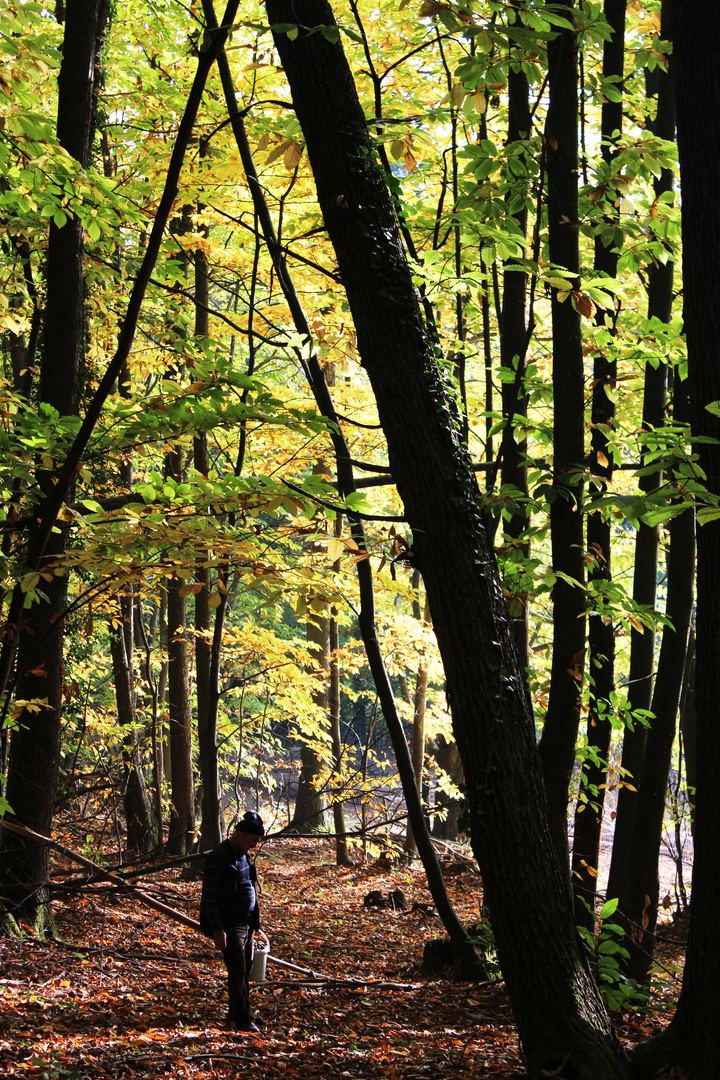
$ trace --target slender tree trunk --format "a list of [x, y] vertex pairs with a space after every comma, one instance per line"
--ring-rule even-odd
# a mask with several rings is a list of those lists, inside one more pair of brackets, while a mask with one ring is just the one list
[[[333, 606], [330, 613], [329, 630], [330, 670], [328, 708], [331, 732], [334, 774], [336, 779], [333, 791], [333, 815], [335, 832], [336, 864], [340, 866], [350, 865], [352, 861], [348, 848], [343, 798], [343, 745], [341, 725], [340, 672], [339, 647], [339, 624], [337, 616], [337, 609]], [[342, 515], [337, 513], [334, 525], [334, 534], [337, 539], [342, 535]], [[339, 573], [341, 562], [339, 558], [334, 565], [334, 571]]]
[[[210, 598], [212, 587], [210, 567], [199, 560], [195, 576], [200, 588], [195, 594], [195, 651], [198, 753], [200, 780], [202, 789], [201, 810], [200, 850], [213, 850], [222, 841], [221, 799], [217, 742], [217, 698], [212, 681], [213, 672], [212, 655], [212, 620]], [[209, 331], [208, 311], [209, 307], [208, 266], [204, 250], [198, 246], [194, 253], [195, 287], [195, 336], [200, 339], [207, 338]], [[208, 477], [210, 467], [206, 432], [194, 438], [194, 468], [203, 476]]]
[[[667, 564], [667, 594], [666, 613], [672, 625], [664, 625], [652, 704], [653, 719], [647, 735], [631, 850], [630, 864], [633, 868], [628, 880], [627, 902], [621, 913], [629, 928], [627, 971], [640, 984], [645, 984], [653, 955], [660, 886], [658, 868], [669, 779], [692, 612], [695, 557], [695, 524], [693, 511], [689, 509], [669, 522], [669, 548]], [[675, 419], [678, 423], [686, 418], [679, 398], [687, 393], [687, 384], [675, 381]]]
[[122, 748], [124, 772], [123, 799], [128, 849], [140, 854], [149, 851], [155, 844], [155, 827], [142, 765], [136, 721], [134, 673], [133, 668], [133, 598], [132, 594], [120, 598], [120, 624], [111, 626], [111, 652], [119, 726], [123, 729]]
[[[318, 741], [325, 733], [321, 732], [307, 740], [301, 735], [301, 767], [292, 826], [297, 831], [307, 833], [326, 830], [328, 805], [325, 791], [321, 785], [322, 760], [317, 748]], [[324, 728], [329, 706], [330, 654], [328, 605], [321, 598], [311, 595], [309, 589], [306, 635], [310, 650], [321, 676], [312, 694], [313, 703], [322, 715]], [[328, 469], [324, 460], [317, 460], [313, 468], [313, 474], [324, 477]], [[315, 609], [316, 604], [322, 607], [322, 613]]]
[[[504, 373], [501, 389], [503, 417], [513, 430], [502, 439], [501, 483], [516, 488], [519, 493], [517, 508], [503, 528], [510, 543], [519, 541], [528, 524], [526, 501], [528, 494], [527, 467], [527, 439], [515, 436], [515, 426], [527, 417], [527, 398], [523, 379], [527, 363], [527, 310], [528, 275], [524, 269], [507, 269], [504, 274], [502, 312], [500, 331], [501, 363]], [[508, 150], [515, 144], [528, 145], [532, 124], [529, 101], [529, 86], [525, 72], [511, 69], [508, 73]], [[527, 593], [521, 593], [510, 600], [514, 635], [520, 664], [524, 671], [529, 667]], [[514, 216], [522, 233], [526, 235], [528, 212], [526, 206]], [[527, 539], [521, 546], [524, 556], [529, 556], [529, 543]]]
[[680, 725], [682, 735], [686, 777], [686, 786], [688, 793], [691, 831], [694, 836], [694, 793], [697, 787], [697, 738], [695, 704], [695, 653], [696, 645], [694, 628], [691, 627], [688, 644], [680, 707]]
[[[63, 618], [67, 597], [67, 574], [53, 575], [41, 584], [46, 599], [39, 598], [22, 618], [22, 627], [7, 625], [4, 634], [19, 634], [17, 655], [18, 699], [42, 703], [38, 711], [24, 708], [18, 717], [9, 752], [7, 797], [17, 822], [43, 835], [51, 832], [59, 766], [63, 668]], [[79, 219], [71, 216], [61, 228], [51, 223], [48, 244], [45, 312], [39, 400], [55, 408], [61, 417], [75, 415], [78, 409], [80, 368], [84, 343], [83, 294], [84, 231]], [[102, 40], [107, 11], [104, 0], [69, 0], [66, 11], [61, 67], [58, 82], [57, 138], [68, 153], [85, 167], [89, 164], [96, 93], [97, 59]], [[0, 862], [0, 887], [13, 906], [39, 928], [51, 926], [47, 886], [49, 871], [47, 847], [8, 837]], [[43, 541], [43, 522], [39, 522], [30, 532], [26, 562], [29, 567], [45, 566], [64, 554], [68, 536], [65, 526], [52, 533], [46, 545]], [[41, 469], [36, 476], [42, 496], [47, 498], [53, 487], [53, 476]]]
[[[621, 763], [626, 779], [619, 788], [613, 847], [608, 884], [608, 896], [620, 899], [620, 909], [625, 911], [634, 868], [631, 852], [647, 729], [641, 722], [635, 720], [624, 731]], [[649, 628], [642, 632], [632, 629], [627, 701], [630, 712], [650, 710], [653, 689], [653, 669], [655, 657], [655, 634]], [[654, 610], [656, 605], [659, 527], [640, 522], [637, 532], [634, 561], [633, 600], [647, 609]], [[655, 135], [672, 141], [675, 135], [675, 95], [672, 57], [666, 72], [659, 67], [646, 74], [647, 97], [657, 96], [657, 111], [650, 128]], [[666, 422], [668, 365], [661, 361], [656, 365], [646, 364], [643, 403], [643, 428], [647, 431], [660, 430]], [[670, 257], [665, 264], [654, 262], [648, 269], [648, 318], [670, 323], [672, 315], [674, 263]], [[665, 168], [655, 182], [656, 197], [673, 190], [674, 182], [673, 170]], [[671, 36], [672, 0], [663, 0], [661, 34], [665, 40]], [[658, 488], [663, 474], [659, 471], [639, 477], [640, 490], [647, 493]]]
[[163, 844], [163, 793], [162, 789], [163, 771], [162, 740], [159, 719], [159, 703], [162, 699], [152, 667], [151, 645], [144, 625], [141, 601], [136, 596], [134, 625], [138, 638], [138, 646], [142, 646], [143, 651], [140, 663], [140, 681], [151, 701], [150, 738], [152, 750], [152, 803], [156, 826], [158, 846]]
[[[412, 763], [416, 786], [419, 792], [423, 792], [423, 777], [425, 754], [425, 722], [428, 681], [428, 668], [424, 653], [419, 657], [413, 705]], [[416, 620], [427, 624], [429, 620], [429, 611], [425, 602], [423, 612], [418, 595], [421, 584], [421, 576], [416, 570], [413, 575], [413, 614]], [[409, 854], [417, 854], [417, 846], [413, 835], [412, 824], [408, 820], [405, 849]]]
[[[589, 621], [588, 635], [590, 688], [587, 730], [588, 756], [582, 765], [582, 777], [574, 824], [572, 868], [576, 900], [576, 922], [594, 932], [596, 894], [609, 753], [613, 727], [611, 697], [614, 691], [615, 629], [609, 613], [607, 591], [612, 580], [610, 517], [600, 512], [589, 514], [587, 524], [587, 545], [591, 561], [589, 582], [595, 610]], [[614, 425], [615, 409], [613, 393], [617, 377], [617, 362], [613, 351], [608, 355], [598, 348], [594, 353], [591, 419], [591, 450], [590, 471], [601, 492], [605, 492], [613, 474], [613, 462], [609, 434]], [[612, 36], [603, 43], [603, 77], [620, 86], [624, 65], [626, 0], [605, 0], [604, 11]], [[601, 119], [601, 151], [604, 164], [609, 167], [617, 153], [617, 141], [621, 133], [623, 100], [603, 100]], [[594, 267], [597, 274], [616, 278], [619, 250], [613, 233], [618, 218], [614, 209], [605, 216], [612, 238], [596, 235]]]
[[[292, 828], [299, 833], [311, 833], [327, 830], [327, 799], [320, 782], [322, 760], [314, 744], [317, 739], [316, 735], [312, 740], [301, 742], [301, 767]], [[306, 626], [307, 641], [318, 667], [323, 674], [312, 695], [314, 705], [327, 717], [328, 711], [328, 688], [330, 672], [329, 621], [327, 615], [309, 611]]]
[[[181, 593], [184, 583], [179, 577], [167, 580], [168, 639], [167, 643], [168, 673], [169, 751], [171, 773], [171, 816], [168, 835], [168, 851], [174, 855], [187, 855], [195, 846], [194, 798], [192, 756], [192, 719], [189, 694], [186, 598]], [[182, 475], [181, 451], [177, 450], [169, 454], [167, 460], [173, 476], [179, 482]]]
[[[294, 104], [307, 144], [324, 222], [334, 246], [358, 336], [359, 351], [374, 390], [388, 447], [390, 465], [413, 533], [413, 560], [423, 575], [445, 671], [456, 736], [465, 763], [473, 845], [481, 867], [501, 962], [532, 1078], [560, 1068], [566, 1060], [578, 1077], [620, 1077], [623, 1057], [576, 937], [567, 864], [562, 864], [550, 834], [533, 726], [496, 569], [477, 507], [478, 488], [461, 440], [461, 425], [423, 325], [416, 293], [383, 177], [375, 165], [364, 117], [341, 46], [304, 28], [335, 25], [331, 10], [324, 0], [307, 0], [296, 39], [276, 31], [275, 41], [292, 90]], [[270, 25], [296, 23], [293, 0], [267, 0]]]
[[[435, 794], [435, 811], [444, 807], [446, 812], [443, 818], [436, 814], [433, 826], [433, 836], [446, 841], [453, 841], [458, 839], [458, 823], [461, 813], [461, 804], [457, 799], [453, 799], [437, 787]], [[443, 735], [439, 735], [436, 741], [434, 756], [436, 765], [443, 770], [457, 787], [461, 787], [464, 783], [464, 775], [461, 758], [455, 740], [448, 740]]]
[[[570, 779], [573, 769], [580, 712], [585, 646], [584, 548], [582, 501], [584, 474], [584, 383], [581, 317], [570, 301], [560, 303], [554, 288], [552, 297], [554, 418], [553, 423], [554, 479], [550, 515], [553, 571], [560, 575], [553, 586], [553, 634], [550, 697], [540, 747], [552, 831], [561, 859], [568, 859], [567, 818]], [[574, 274], [568, 285], [576, 291], [581, 286], [578, 238], [578, 92], [577, 43], [575, 30], [563, 30], [547, 45], [550, 100], [545, 129], [547, 161], [547, 207], [550, 262]], [[558, 11], [573, 23], [573, 1], [558, 4]]]

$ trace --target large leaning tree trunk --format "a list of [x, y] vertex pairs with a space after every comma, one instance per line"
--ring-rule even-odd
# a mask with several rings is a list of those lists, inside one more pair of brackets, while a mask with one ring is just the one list
[[[22, 618], [17, 651], [17, 696], [20, 701], [43, 703], [39, 709], [23, 707], [11, 740], [8, 771], [7, 797], [17, 822], [44, 836], [50, 833], [57, 785], [60, 745], [63, 669], [63, 616], [67, 601], [68, 576], [61, 573], [40, 584], [44, 594]], [[61, 417], [77, 415], [80, 389], [80, 368], [84, 345], [83, 271], [84, 243], [82, 222], [71, 216], [61, 228], [51, 223], [48, 242], [45, 310], [39, 400], [55, 409]], [[57, 134], [60, 143], [84, 168], [89, 164], [95, 107], [97, 56], [102, 40], [107, 10], [105, 0], [69, 0], [66, 11], [62, 61], [58, 82]], [[0, 864], [0, 891], [9, 906], [39, 928], [51, 926], [48, 902], [48, 847], [7, 836]], [[44, 525], [39, 520], [28, 532], [26, 565], [40, 568], [62, 556], [68, 541], [67, 527], [59, 527], [44, 543]], [[41, 469], [36, 476], [40, 501], [44, 500], [55, 484], [51, 472]]]
[[[358, 624], [368, 662], [391, 740], [408, 813], [433, 900], [456, 953], [469, 977], [479, 977], [479, 958], [449, 899], [438, 859], [425, 823], [421, 799], [416, 787], [410, 754], [389, 675], [384, 662], [376, 625], [373, 574], [369, 559], [360, 559], [356, 566], [360, 600]], [[227, 57], [223, 53], [217, 60], [233, 130], [261, 231], [297, 332], [308, 342], [312, 339], [311, 328], [288, 269], [284, 250], [278, 242], [272, 218], [260, 183], [235, 95]], [[319, 411], [331, 422], [331, 438], [335, 455], [339, 493], [346, 498], [356, 491], [351, 454], [330, 391], [325, 372], [316, 354], [311, 354], [305, 366], [305, 372]], [[352, 511], [347, 514], [351, 534], [360, 551], [368, 550], [362, 517]], [[218, 25], [211, 0], [203, 0], [203, 9], [210, 31]]]
[[[335, 27], [333, 13], [325, 0], [302, 3], [302, 23], [294, 40], [280, 30], [275, 37], [308, 149], [325, 226], [333, 243], [354, 319], [361, 359], [373, 386], [388, 446], [389, 460], [413, 535], [412, 559], [422, 573], [446, 675], [455, 733], [465, 766], [473, 847], [482, 871], [502, 967], [532, 1078], [569, 1062], [575, 1076], [597, 1079], [622, 1076], [623, 1056], [579, 944], [573, 920], [568, 868], [560, 862], [551, 838], [533, 726], [496, 567], [481, 521], [476, 480], [461, 440], [461, 430], [452, 393], [438, 365], [422, 319], [389, 195], [375, 158], [351, 74], [340, 43], [306, 28]], [[267, 0], [270, 25], [297, 25], [296, 5], [290, 0]]]

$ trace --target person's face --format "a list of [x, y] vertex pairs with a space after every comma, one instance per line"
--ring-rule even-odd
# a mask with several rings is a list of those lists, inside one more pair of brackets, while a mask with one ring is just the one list
[[235, 830], [231, 836], [231, 841], [236, 848], [246, 854], [257, 846], [262, 838], [257, 835], [248, 833], [241, 830]]

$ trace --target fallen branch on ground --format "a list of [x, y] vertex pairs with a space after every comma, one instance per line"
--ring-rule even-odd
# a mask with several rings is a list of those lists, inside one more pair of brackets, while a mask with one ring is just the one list
[[71, 860], [93, 871], [94, 875], [112, 882], [147, 906], [200, 933], [200, 925], [198, 921], [155, 899], [136, 887], [130, 884], [121, 876], [104, 870], [95, 863], [57, 841], [24, 827], [3, 819], [0, 823], [2, 827], [15, 834], [39, 844], [46, 844], [54, 848]]

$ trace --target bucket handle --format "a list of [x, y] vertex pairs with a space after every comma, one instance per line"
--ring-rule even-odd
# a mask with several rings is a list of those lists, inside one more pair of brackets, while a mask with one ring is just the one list
[[253, 949], [256, 950], [269, 952], [270, 948], [270, 943], [266, 933], [261, 929], [259, 928], [255, 930], [253, 940]]

